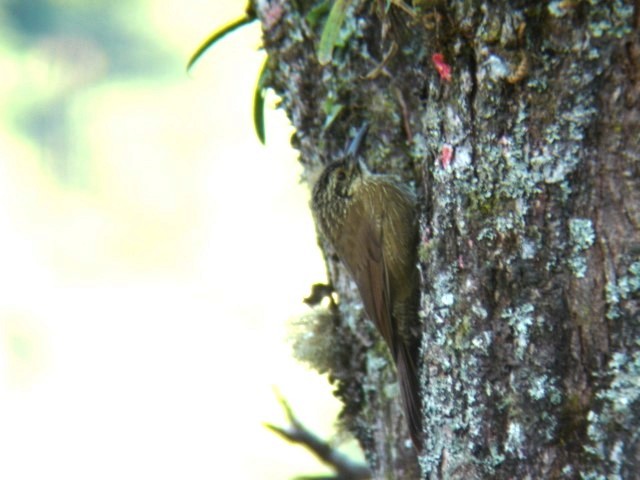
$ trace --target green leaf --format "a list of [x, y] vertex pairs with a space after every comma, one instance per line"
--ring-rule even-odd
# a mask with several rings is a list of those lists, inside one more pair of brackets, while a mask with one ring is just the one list
[[267, 71], [267, 61], [265, 61], [260, 73], [254, 94], [253, 113], [254, 129], [259, 140], [264, 146], [266, 139], [265, 135], [264, 114], [264, 104], [266, 92], [266, 88], [264, 87]]
[[252, 22], [256, 19], [256, 15], [247, 15], [225, 26], [221, 30], [216, 31], [201, 44], [189, 60], [186, 68], [188, 72], [194, 64], [203, 54], [207, 50], [223, 37], [241, 27]]
[[325, 0], [312, 8], [305, 17], [305, 19], [309, 24], [310, 26], [315, 27], [319, 23], [320, 19], [324, 17], [329, 11], [330, 2], [329, 0]]
[[340, 30], [346, 18], [347, 10], [354, 0], [335, 0], [328, 17], [321, 36], [317, 54], [320, 65], [327, 65], [331, 60], [332, 54], [339, 37]]
[[328, 129], [344, 108], [344, 105], [340, 104], [336, 104], [332, 106], [332, 107], [329, 111], [326, 117], [325, 121], [323, 125], [323, 130], [324, 130]]

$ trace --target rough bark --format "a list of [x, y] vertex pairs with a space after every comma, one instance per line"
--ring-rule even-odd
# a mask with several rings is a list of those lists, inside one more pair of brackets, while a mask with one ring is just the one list
[[[413, 1], [414, 15], [384, 1], [353, 1], [341, 30], [342, 41], [325, 67], [317, 62], [316, 51], [326, 14], [317, 14], [318, 0], [270, 1], [254, 4], [263, 27], [268, 60], [268, 84], [282, 97], [282, 104], [296, 129], [293, 140], [308, 176], [336, 157], [365, 119], [372, 125], [362, 153], [373, 171], [394, 173], [415, 187], [420, 198], [423, 355], [422, 373], [425, 450], [416, 463], [399, 404], [391, 362], [372, 325], [364, 319], [355, 285], [327, 248], [328, 273], [340, 299], [336, 313], [325, 317], [327, 367], [344, 404], [343, 422], [357, 437], [377, 478], [473, 479], [478, 478], [640, 478], [640, 5], [639, 1]], [[437, 71], [432, 56], [438, 52], [453, 69], [450, 83]], [[444, 155], [449, 147], [454, 151], [449, 165]]]

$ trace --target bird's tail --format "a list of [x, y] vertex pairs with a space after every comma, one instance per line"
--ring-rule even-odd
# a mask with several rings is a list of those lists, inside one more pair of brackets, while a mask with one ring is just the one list
[[396, 365], [404, 410], [410, 433], [415, 449], [419, 452], [423, 449], [423, 438], [421, 404], [421, 396], [416, 358], [417, 349], [412, 349], [402, 341], [397, 353]]

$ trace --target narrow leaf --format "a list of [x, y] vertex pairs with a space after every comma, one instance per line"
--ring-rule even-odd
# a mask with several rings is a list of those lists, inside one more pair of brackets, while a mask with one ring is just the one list
[[324, 1], [315, 6], [309, 11], [305, 17], [305, 19], [311, 27], [315, 27], [322, 18], [325, 18], [329, 11], [330, 3], [332, 3], [328, 0], [324, 0]]
[[266, 77], [267, 69], [267, 62], [265, 61], [260, 73], [254, 94], [253, 111], [254, 128], [257, 136], [261, 143], [264, 145], [266, 140], [265, 134], [264, 115], [264, 104], [266, 91], [264, 85], [264, 81]]
[[216, 31], [201, 44], [189, 60], [186, 68], [188, 72], [195, 63], [203, 54], [207, 50], [215, 44], [219, 40], [228, 34], [245, 25], [250, 23], [257, 18], [254, 16], [245, 16], [225, 26], [221, 30]]
[[352, 4], [354, 0], [335, 0], [328, 17], [321, 36], [317, 54], [320, 65], [325, 65], [330, 62], [334, 48], [338, 40], [340, 30], [345, 20], [348, 7]]

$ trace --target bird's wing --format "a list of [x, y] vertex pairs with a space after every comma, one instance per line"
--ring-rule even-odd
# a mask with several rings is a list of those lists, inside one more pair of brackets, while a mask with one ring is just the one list
[[403, 405], [413, 443], [420, 452], [422, 448], [422, 417], [420, 407], [420, 390], [415, 359], [416, 352], [412, 350], [408, 344], [399, 337], [396, 319], [392, 314], [392, 303], [389, 272], [384, 258], [382, 220], [382, 215], [379, 221], [359, 222], [360, 228], [357, 237], [360, 244], [356, 246], [352, 245], [357, 253], [349, 257], [352, 264], [348, 264], [357, 285], [367, 314], [374, 323], [390, 349], [397, 371]]
[[358, 221], [359, 229], [356, 236], [358, 244], [354, 246], [356, 251], [354, 264], [348, 266], [358, 287], [367, 315], [372, 320], [387, 344], [395, 361], [397, 350], [397, 329], [394, 324], [395, 320], [392, 316], [392, 301], [390, 294], [389, 274], [385, 262], [383, 251], [383, 241], [382, 218], [368, 221]]

